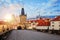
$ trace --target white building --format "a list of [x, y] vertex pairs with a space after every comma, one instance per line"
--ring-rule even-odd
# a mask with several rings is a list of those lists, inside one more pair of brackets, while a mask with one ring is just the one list
[[57, 17], [51, 20], [50, 24], [51, 24], [49, 28], [51, 30], [60, 30], [60, 16], [57, 16]]

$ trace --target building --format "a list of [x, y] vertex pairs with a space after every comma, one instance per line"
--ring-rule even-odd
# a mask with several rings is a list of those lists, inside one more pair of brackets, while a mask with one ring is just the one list
[[24, 29], [26, 25], [25, 26], [26, 22], [27, 16], [24, 11], [24, 8], [21, 9], [20, 21], [19, 26], [23, 29]]
[[34, 29], [37, 25], [37, 24], [36, 20], [28, 20], [30, 21], [26, 21], [28, 22], [28, 26], [27, 29]]
[[60, 30], [60, 16], [55, 17], [57, 18], [52, 19], [50, 23], [51, 23], [50, 28], [50, 30]]
[[7, 30], [7, 27], [6, 22], [2, 21], [0, 21], [0, 33], [1, 33]]
[[36, 29], [34, 28], [41, 30], [39, 29], [44, 30], [48, 29], [49, 25], [50, 27], [50, 20], [46, 18], [47, 19], [40, 18], [39, 19], [33, 20], [29, 20], [30, 24], [31, 24], [29, 28], [31, 28]]
[[38, 23], [36, 27], [37, 30], [44, 31], [48, 30], [49, 26], [50, 28], [50, 23], [49, 19], [45, 19], [41, 18], [35, 21]]

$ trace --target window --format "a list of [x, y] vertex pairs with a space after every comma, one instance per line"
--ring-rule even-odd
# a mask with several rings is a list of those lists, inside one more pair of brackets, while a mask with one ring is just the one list
[[53, 24], [55, 23], [53, 22], [52, 22]]
[[60, 28], [60, 25], [59, 26]]
[[54, 27], [54, 25], [51, 26]]
[[59, 29], [60, 31], [60, 28]]
[[59, 23], [60, 25], [60, 22]]

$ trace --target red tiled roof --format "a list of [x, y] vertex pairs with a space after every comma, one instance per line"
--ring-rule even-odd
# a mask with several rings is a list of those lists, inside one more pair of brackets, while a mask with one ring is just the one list
[[30, 22], [36, 22], [36, 20], [30, 20]]
[[37, 22], [38, 23], [37, 26], [50, 26], [50, 21], [48, 19], [44, 19], [40, 18], [41, 19], [34, 20], [30, 20], [30, 22]]
[[6, 24], [6, 22], [2, 21], [0, 21], [0, 25]]
[[57, 16], [57, 17], [51, 20], [52, 21], [60, 21], [60, 16]]
[[36, 26], [50, 26], [50, 21], [48, 19], [42, 20], [44, 19], [40, 19], [35, 21], [39, 24]]

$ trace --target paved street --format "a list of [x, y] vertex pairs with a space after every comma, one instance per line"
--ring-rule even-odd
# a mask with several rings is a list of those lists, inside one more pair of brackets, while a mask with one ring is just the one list
[[60, 36], [58, 35], [51, 34], [39, 32], [30, 30], [13, 30], [11, 34], [10, 35], [6, 40], [60, 40]]

